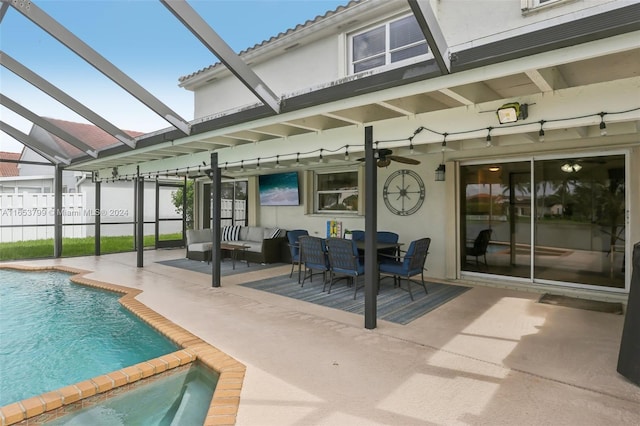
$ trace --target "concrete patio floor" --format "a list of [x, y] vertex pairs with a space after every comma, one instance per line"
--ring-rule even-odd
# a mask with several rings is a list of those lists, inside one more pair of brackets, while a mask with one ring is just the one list
[[156, 261], [184, 257], [184, 250], [145, 251], [144, 268], [136, 268], [136, 253], [48, 260], [14, 262], [24, 265], [64, 265], [95, 271], [87, 277], [144, 290], [138, 300], [248, 366], [237, 419], [237, 425], [422, 425], [430, 424], [551, 425], [585, 425], [640, 424], [640, 388], [615, 372], [624, 316], [535, 303], [540, 294], [478, 286], [409, 324], [401, 325], [379, 320], [376, 330], [364, 330], [364, 317], [262, 292], [237, 285], [266, 277], [289, 274], [290, 265], [224, 277], [220, 288], [211, 288], [211, 276], [154, 263]]

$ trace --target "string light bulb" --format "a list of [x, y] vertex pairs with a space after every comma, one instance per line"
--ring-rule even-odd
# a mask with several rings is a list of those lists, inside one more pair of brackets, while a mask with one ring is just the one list
[[538, 137], [539, 142], [544, 142], [545, 140], [545, 132], [543, 128], [543, 126], [545, 122], [546, 121], [542, 120], [540, 122], [539, 139]]
[[492, 139], [491, 132], [493, 128], [491, 127], [489, 127], [487, 128], [488, 132], [486, 139], [486, 145], [487, 147], [491, 147], [492, 145]]
[[257, 163], [256, 170], [260, 170], [261, 169], [260, 162], [260, 157], [257, 158]]
[[345, 161], [349, 161], [349, 159], [350, 159], [348, 150], [349, 146], [347, 144], [345, 147], [345, 155], [344, 157]]
[[324, 163], [323, 153], [323, 149], [321, 147], [320, 151], [319, 160], [320, 163]]
[[299, 158], [300, 154], [299, 151], [296, 155], [296, 160], [295, 167], [300, 167], [300, 163]]
[[241, 164], [240, 169], [241, 172], [244, 172], [244, 160], [241, 160]]
[[602, 112], [600, 113], [601, 121], [599, 126], [600, 130], [600, 135], [602, 136], [606, 136], [607, 134], [607, 129], [606, 124], [604, 120], [604, 116], [606, 113], [604, 112]]

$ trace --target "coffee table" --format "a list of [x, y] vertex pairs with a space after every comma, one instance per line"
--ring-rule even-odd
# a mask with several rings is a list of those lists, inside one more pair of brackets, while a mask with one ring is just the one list
[[248, 267], [250, 266], [249, 262], [245, 254], [249, 247], [248, 245], [235, 244], [227, 243], [221, 243], [219, 249], [229, 251], [232, 262], [232, 267], [235, 271], [235, 264], [236, 260], [240, 260], [239, 256], [241, 252], [243, 254], [243, 258], [246, 262]]

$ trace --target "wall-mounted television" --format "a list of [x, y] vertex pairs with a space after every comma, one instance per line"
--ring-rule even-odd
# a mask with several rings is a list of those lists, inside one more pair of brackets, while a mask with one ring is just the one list
[[300, 204], [298, 172], [286, 172], [280, 173], [264, 175], [259, 175], [259, 184], [260, 204], [263, 206], [296, 206]]

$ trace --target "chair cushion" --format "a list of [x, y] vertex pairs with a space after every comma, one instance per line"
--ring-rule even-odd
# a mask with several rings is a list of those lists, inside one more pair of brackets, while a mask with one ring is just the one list
[[245, 238], [242, 239], [248, 241], [261, 242], [264, 238], [264, 231], [262, 227], [252, 226], [246, 227], [247, 229], [247, 234]]
[[212, 229], [198, 229], [196, 230], [187, 230], [186, 234], [187, 246], [195, 243], [210, 242], [212, 241]]
[[387, 261], [379, 264], [379, 271], [386, 274], [402, 276], [404, 277], [411, 276], [421, 273], [421, 268], [416, 268], [412, 270], [409, 270], [405, 267], [404, 262], [392, 261]]
[[189, 245], [188, 248], [190, 252], [201, 252], [210, 251], [212, 248], [212, 244], [213, 243], [210, 242], [206, 243], [194, 243]]

